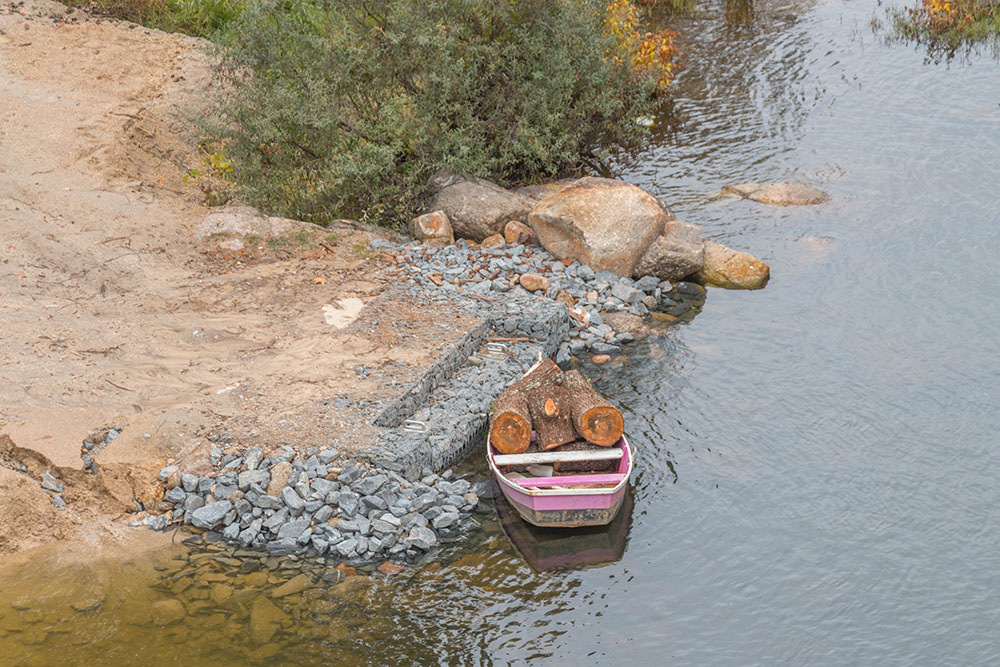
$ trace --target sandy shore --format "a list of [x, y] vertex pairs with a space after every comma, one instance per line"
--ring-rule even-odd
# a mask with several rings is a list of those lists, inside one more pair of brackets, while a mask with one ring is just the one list
[[[191, 175], [206, 169], [191, 115], [205, 109], [212, 89], [209, 65], [199, 40], [90, 17], [54, 2], [32, 1], [0, 4], [0, 214], [3, 218], [0, 317], [4, 342], [0, 354], [0, 557], [47, 541], [76, 539], [100, 524], [111, 537], [166, 463], [181, 460], [196, 471], [211, 446], [336, 447], [350, 456], [370, 445], [354, 397], [379, 400], [402, 390], [438, 352], [459, 338], [476, 321], [437, 303], [431, 311], [393, 291], [393, 278], [380, 272], [394, 258], [368, 249], [371, 233], [349, 225], [327, 229], [291, 222], [273, 227], [273, 239], [214, 233], [215, 210], [206, 209], [204, 183]], [[65, 508], [52, 507], [53, 494], [38, 486], [45, 471], [64, 484]], [[274, 225], [242, 208], [234, 213], [244, 231]], [[82, 448], [84, 442], [113, 428], [121, 435], [92, 453]], [[345, 318], [336, 316], [347, 302], [358, 304]]]

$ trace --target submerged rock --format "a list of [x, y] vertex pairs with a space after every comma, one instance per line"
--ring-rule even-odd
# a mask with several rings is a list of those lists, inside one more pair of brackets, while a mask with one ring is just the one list
[[256, 598], [251, 606], [250, 615], [250, 639], [255, 644], [262, 644], [270, 641], [280, 627], [289, 617], [264, 596], [260, 595]]
[[652, 195], [633, 185], [608, 179], [587, 177], [579, 180], [572, 185], [552, 194], [537, 202], [528, 215], [528, 222], [537, 235], [542, 246], [556, 258], [580, 261], [595, 270], [608, 270], [619, 276], [631, 276], [639, 259], [661, 232], [670, 217], [668, 213]]
[[155, 625], [166, 626], [181, 620], [187, 615], [184, 605], [179, 600], [173, 599], [167, 599], [152, 603], [151, 607], [152, 619]]
[[725, 186], [722, 190], [723, 194], [733, 194], [762, 203], [781, 206], [798, 205], [812, 205], [825, 203], [831, 199], [828, 194], [810, 185], [785, 182], [767, 184], [747, 183]]
[[703, 284], [730, 289], [762, 289], [769, 281], [769, 266], [745, 252], [735, 250], [713, 241], [705, 241], [704, 265], [694, 278]]

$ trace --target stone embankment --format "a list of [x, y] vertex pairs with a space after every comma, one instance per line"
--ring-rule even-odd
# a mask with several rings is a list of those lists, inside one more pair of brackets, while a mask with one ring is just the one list
[[541, 248], [504, 244], [484, 248], [463, 240], [445, 247], [374, 239], [372, 249], [393, 256], [395, 263], [384, 271], [409, 284], [408, 296], [432, 304], [436, 301], [456, 303], [481, 320], [406, 390], [374, 411], [370, 425], [378, 431], [377, 445], [364, 461], [345, 462], [337, 450], [297, 452], [291, 447], [268, 453], [258, 446], [244, 452], [212, 450], [213, 471], [198, 476], [170, 466], [160, 473], [164, 493], [147, 503], [154, 513], [144, 520], [154, 530], [180, 524], [217, 534], [229, 543], [278, 555], [305, 555], [354, 563], [413, 560], [477, 525], [471, 515], [486, 487], [482, 480], [476, 482], [433, 473], [461, 460], [483, 443], [491, 403], [540, 356], [554, 356], [565, 365], [582, 355], [600, 363], [638, 338], [633, 331], [616, 330], [604, 320], [620, 313], [638, 320], [654, 311], [690, 308], [683, 302], [702, 288], [686, 283], [675, 285], [649, 276], [636, 280], [554, 257]]

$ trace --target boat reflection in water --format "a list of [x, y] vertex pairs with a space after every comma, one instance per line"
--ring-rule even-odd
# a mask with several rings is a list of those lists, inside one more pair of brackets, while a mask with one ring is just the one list
[[505, 497], [494, 480], [493, 487], [495, 504], [501, 526], [509, 539], [528, 564], [537, 572], [565, 569], [574, 569], [616, 562], [622, 558], [625, 550], [633, 506], [632, 489], [628, 488], [623, 499], [621, 509], [608, 525], [576, 528], [545, 528], [532, 525], [523, 520]]

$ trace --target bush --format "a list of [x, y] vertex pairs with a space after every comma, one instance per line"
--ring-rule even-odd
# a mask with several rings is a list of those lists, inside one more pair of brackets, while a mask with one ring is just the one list
[[252, 0], [231, 27], [221, 49], [223, 83], [232, 94], [223, 111], [228, 154], [234, 165], [236, 179], [249, 201], [278, 213], [320, 223], [339, 217], [352, 217], [395, 226], [410, 218], [421, 203], [429, 175], [441, 169], [470, 173], [504, 184], [566, 173], [599, 159], [602, 150], [619, 148], [640, 136], [634, 118], [649, 113], [663, 72], [632, 66], [632, 57], [618, 57], [619, 40], [607, 30], [607, 4], [597, 0]]
[[96, 13], [170, 32], [180, 32], [194, 36], [210, 37], [235, 18], [238, 13], [237, 0], [63, 0], [67, 4], [85, 8]]

